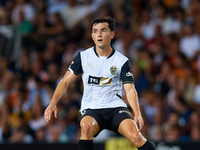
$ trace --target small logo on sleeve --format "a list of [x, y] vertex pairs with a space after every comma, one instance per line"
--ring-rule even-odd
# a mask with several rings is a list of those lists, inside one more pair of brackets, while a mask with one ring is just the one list
[[134, 75], [130, 72], [127, 72], [126, 75], [128, 77], [132, 76]]
[[69, 67], [70, 68], [72, 67], [70, 66], [74, 64], [74, 61], [72, 61]]

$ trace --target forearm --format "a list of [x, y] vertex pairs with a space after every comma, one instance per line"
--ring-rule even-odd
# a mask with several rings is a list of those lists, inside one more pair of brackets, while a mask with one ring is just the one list
[[74, 74], [69, 71], [67, 71], [65, 75], [58, 85], [53, 95], [52, 99], [50, 103], [50, 105], [53, 104], [51, 105], [56, 105], [61, 98], [64, 94], [68, 88], [71, 83], [73, 82], [76, 77]]
[[126, 92], [127, 99], [131, 108], [132, 108], [136, 116], [137, 115], [141, 115], [139, 104], [137, 92], [136, 92], [135, 88], [132, 88]]
[[63, 80], [61, 80], [56, 89], [50, 102], [51, 105], [56, 105], [58, 102], [62, 97], [66, 91], [69, 85], [66, 83], [65, 84]]

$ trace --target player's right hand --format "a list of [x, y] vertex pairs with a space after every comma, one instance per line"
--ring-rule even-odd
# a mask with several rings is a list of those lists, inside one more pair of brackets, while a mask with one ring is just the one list
[[57, 118], [57, 109], [56, 105], [49, 104], [49, 105], [46, 109], [44, 113], [44, 118], [47, 123], [51, 118], [52, 113], [54, 113], [54, 117]]

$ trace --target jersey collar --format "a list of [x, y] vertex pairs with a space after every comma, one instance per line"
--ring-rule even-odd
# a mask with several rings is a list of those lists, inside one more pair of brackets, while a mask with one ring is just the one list
[[[114, 56], [115, 51], [113, 47], [112, 48], [112, 52], [111, 53], [107, 58], [107, 59], [111, 57], [113, 54]], [[96, 51], [96, 46], [94, 46], [93, 49], [97, 57], [99, 57], [99, 56]]]

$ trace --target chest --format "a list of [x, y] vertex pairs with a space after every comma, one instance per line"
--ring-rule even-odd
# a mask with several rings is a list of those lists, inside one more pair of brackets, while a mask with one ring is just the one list
[[121, 66], [119, 62], [118, 63], [117, 59], [113, 58], [108, 58], [110, 59], [104, 58], [99, 58], [95, 57], [97, 58], [89, 58], [85, 61], [83, 63], [83, 73], [86, 74], [93, 76], [100, 77], [111, 77], [111, 78], [119, 76], [121, 71]]

